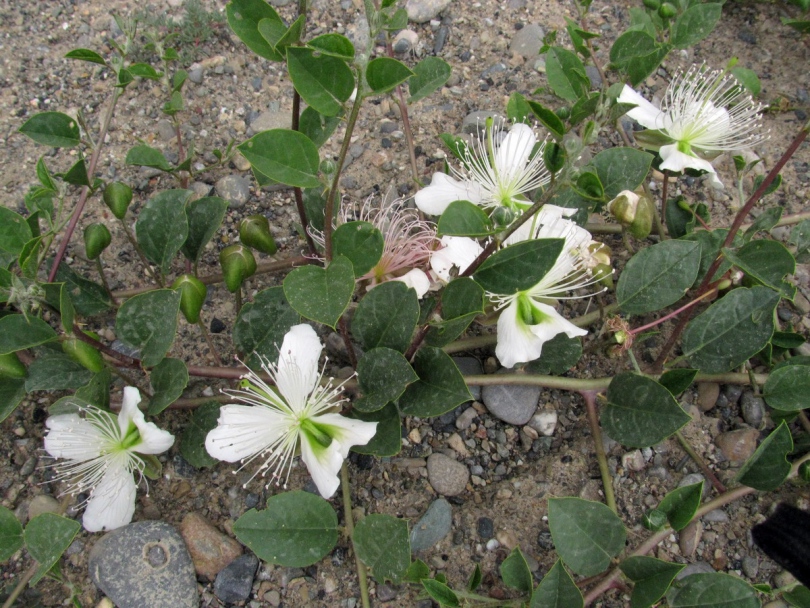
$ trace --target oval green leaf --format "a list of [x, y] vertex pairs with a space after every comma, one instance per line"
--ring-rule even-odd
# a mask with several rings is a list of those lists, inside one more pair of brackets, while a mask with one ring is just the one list
[[196, 262], [207, 244], [221, 225], [228, 207], [228, 202], [224, 199], [217, 197], [204, 197], [188, 203], [185, 207], [185, 211], [188, 228], [188, 235], [181, 248], [182, 254], [192, 262]]
[[410, 545], [407, 521], [386, 514], [371, 514], [359, 521], [356, 526], [352, 538], [353, 545], [357, 554], [366, 566], [370, 568], [373, 576], [378, 583], [388, 580], [398, 583], [410, 565]]
[[564, 246], [564, 239], [536, 239], [509, 246], [489, 257], [474, 274], [473, 278], [486, 290], [495, 294], [510, 295], [530, 288], [538, 284], [553, 267]]
[[261, 291], [254, 298], [253, 302], [247, 303], [241, 309], [233, 328], [233, 339], [236, 349], [244, 357], [243, 362], [252, 369], [260, 371], [263, 359], [275, 362], [278, 358], [278, 347], [283, 341], [284, 336], [292, 326], [300, 323], [300, 316], [290, 305], [286, 299], [282, 287], [272, 287]]
[[28, 120], [20, 127], [19, 131], [37, 143], [53, 147], [75, 147], [81, 143], [80, 130], [76, 120], [63, 113], [57, 112], [43, 112], [35, 115]]
[[605, 431], [611, 438], [628, 447], [648, 447], [660, 442], [684, 426], [690, 419], [666, 388], [653, 380], [644, 376], [628, 372], [615, 376], [608, 387], [607, 396], [608, 402], [601, 414], [601, 422]]
[[192, 193], [188, 190], [175, 189], [161, 192], [150, 199], [140, 212], [135, 227], [136, 238], [141, 248], [148, 259], [159, 267], [163, 275], [168, 273], [171, 263], [185, 242], [188, 235], [188, 226], [185, 208], [186, 202]]
[[645, 556], [631, 556], [621, 562], [619, 566], [622, 571], [634, 584], [631, 599], [630, 608], [648, 608], [660, 600], [664, 595], [677, 574], [684, 568], [686, 564], [677, 564]]
[[691, 521], [699, 507], [703, 491], [704, 481], [700, 482], [675, 489], [668, 493], [660, 503], [656, 509], [666, 514], [668, 522], [674, 530], [679, 531], [686, 527]]
[[581, 593], [559, 558], [532, 593], [530, 608], [580, 608], [584, 606], [584, 601]]
[[23, 546], [23, 531], [22, 526], [12, 511], [5, 507], [0, 506], [0, 562], [4, 562], [7, 560]]
[[666, 597], [668, 606], [672, 608], [719, 608], [723, 607], [744, 608], [760, 608], [761, 604], [757, 596], [756, 590], [740, 578], [722, 573], [701, 573], [691, 575], [684, 578], [671, 588]]
[[602, 151], [595, 156], [590, 165], [595, 169], [604, 190], [605, 199], [613, 199], [623, 190], [633, 191], [641, 185], [647, 176], [654, 156], [644, 151], [626, 147], [615, 147]]
[[451, 357], [438, 348], [424, 346], [418, 350], [413, 362], [413, 368], [419, 377], [418, 381], [409, 385], [399, 402], [402, 413], [406, 415], [427, 418], [443, 414], [472, 399], [463, 377]]
[[344, 223], [334, 231], [332, 238], [334, 255], [342, 255], [349, 259], [352, 263], [355, 277], [361, 277], [371, 270], [381, 259], [384, 247], [384, 241], [382, 233], [369, 222], [359, 221]]
[[592, 576], [604, 571], [611, 564], [611, 559], [624, 549], [626, 534], [624, 526], [618, 516], [605, 505], [600, 503], [570, 497], [568, 498], [550, 498], [548, 504], [548, 514], [549, 526], [556, 551], [564, 562], [576, 573], [582, 576]]
[[42, 513], [31, 520], [26, 527], [24, 534], [26, 548], [30, 554], [39, 564], [35, 574], [29, 584], [34, 586], [56, 563], [64, 552], [68, 548], [81, 527], [79, 522], [51, 513]]
[[[744, 464], [736, 476], [736, 481], [764, 492], [769, 492], [778, 488], [786, 479], [791, 469], [791, 465], [786, 458], [793, 450], [794, 444], [785, 420], [782, 420], [779, 425], [760, 445], [755, 452]], [[805, 375], [809, 375], [805, 369]]]
[[298, 313], [307, 318], [334, 328], [351, 301], [355, 286], [355, 279], [352, 264], [346, 257], [339, 255], [325, 268], [310, 265], [293, 269], [283, 281], [284, 294], [290, 304]]
[[194, 410], [193, 414], [183, 433], [180, 443], [180, 451], [186, 461], [194, 467], [199, 468], [207, 468], [215, 466], [219, 461], [210, 456], [205, 448], [205, 440], [209, 432], [217, 426], [221, 404], [213, 401], [203, 404]]
[[377, 347], [386, 347], [401, 352], [407, 349], [419, 318], [419, 303], [415, 291], [399, 281], [388, 281], [376, 287], [367, 293], [359, 303], [352, 322], [352, 333], [367, 351]]
[[395, 59], [387, 57], [378, 57], [370, 61], [366, 69], [366, 81], [373, 92], [379, 94], [384, 93], [391, 90], [415, 74], [414, 72], [403, 63]]
[[259, 30], [259, 23], [266, 19], [276, 24], [279, 29], [286, 32], [286, 27], [276, 11], [264, 0], [234, 0], [226, 6], [226, 12], [229, 25], [235, 34], [256, 54], [271, 61], [283, 61], [283, 56], [262, 35]]
[[327, 54], [317, 54], [311, 49], [303, 47], [288, 47], [287, 52], [287, 64], [290, 77], [296, 89], [307, 104], [325, 116], [337, 116], [343, 109], [343, 105], [351, 96], [355, 88], [355, 80], [351, 70], [344, 60]]
[[233, 529], [237, 539], [249, 548], [262, 560], [282, 566], [302, 568], [316, 563], [333, 549], [338, 539], [338, 524], [335, 512], [329, 503], [319, 496], [302, 491], [291, 491], [269, 497], [266, 510], [251, 509], [234, 522]]
[[366, 454], [381, 457], [388, 457], [397, 455], [400, 451], [402, 446], [401, 437], [401, 417], [395, 403], [389, 403], [384, 407], [377, 411], [365, 413], [360, 411], [356, 408], [352, 410], [351, 417], [368, 422], [378, 422], [375, 435], [367, 444], [352, 446], [351, 451], [362, 454]]
[[0, 355], [6, 354], [29, 348], [55, 340], [58, 336], [51, 326], [37, 317], [26, 318], [22, 313], [0, 317]]
[[410, 96], [407, 103], [412, 104], [426, 97], [443, 86], [447, 82], [451, 75], [452, 69], [448, 63], [439, 57], [433, 56], [428, 56], [417, 63], [413, 68], [414, 76], [409, 79], [409, 90]]
[[788, 365], [774, 370], [769, 376], [764, 386], [763, 396], [769, 406], [777, 410], [789, 412], [797, 412], [808, 407], [807, 397], [810, 392], [810, 374], [805, 366], [799, 365]]
[[785, 246], [775, 240], [753, 240], [737, 250], [723, 249], [724, 254], [728, 260], [758, 282], [781, 293], [783, 297], [792, 300], [796, 293], [796, 287], [784, 280], [784, 276], [795, 273], [795, 260]]
[[259, 133], [237, 147], [258, 172], [280, 183], [305, 188], [313, 188], [320, 185], [318, 174], [320, 160], [317, 146], [307, 136], [302, 133], [286, 129], [274, 129]]
[[185, 363], [179, 359], [166, 357], [151, 371], [150, 380], [153, 390], [153, 397], [149, 400], [148, 411], [151, 416], [159, 413], [180, 397], [188, 383], [189, 377], [188, 371]]
[[409, 384], [416, 381], [418, 377], [402, 354], [395, 350], [383, 347], [368, 350], [359, 361], [357, 367], [358, 382], [364, 396], [354, 402], [354, 408], [361, 412], [371, 412], [383, 408], [386, 404], [399, 398]]
[[487, 214], [478, 206], [466, 200], [458, 200], [450, 203], [438, 220], [437, 233], [441, 235], [478, 237], [488, 235], [493, 232], [492, 222]]
[[159, 289], [132, 297], [121, 306], [116, 317], [116, 335], [126, 344], [141, 351], [141, 363], [147, 367], [155, 366], [163, 359], [174, 341], [176, 331], [180, 300], [180, 292], [169, 289]]

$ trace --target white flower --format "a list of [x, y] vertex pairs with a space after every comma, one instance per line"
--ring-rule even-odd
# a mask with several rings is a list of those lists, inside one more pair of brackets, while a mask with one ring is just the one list
[[486, 208], [506, 207], [521, 211], [532, 204], [524, 197], [527, 193], [548, 183], [550, 176], [543, 162], [543, 150], [546, 142], [539, 143], [533, 131], [527, 124], [515, 123], [501, 140], [502, 131], [500, 127], [488, 128], [485, 139], [474, 139], [472, 146], [463, 150], [464, 166], [461, 171], [451, 167], [452, 176], [441, 173], [434, 173], [431, 184], [415, 194], [415, 204], [423, 213], [440, 216], [450, 204], [457, 200], [466, 200]]
[[425, 271], [415, 268], [400, 276], [393, 279], [392, 280], [403, 282], [410, 288], [414, 289], [420, 299], [429, 291], [431, 284], [430, 279]]
[[447, 284], [452, 278], [451, 274], [453, 268], [457, 268], [459, 273], [463, 273], [477, 258], [484, 251], [478, 242], [468, 237], [443, 236], [441, 240], [442, 247], [434, 251], [430, 259], [431, 267], [440, 280]]
[[323, 347], [312, 326], [301, 324], [291, 328], [284, 338], [277, 365], [266, 362], [261, 365], [276, 386], [272, 387], [250, 370], [242, 382], [243, 390], [229, 391], [240, 401], [250, 405], [228, 404], [221, 408], [217, 427], [208, 433], [205, 444], [210, 456], [228, 462], [242, 461], [244, 466], [256, 458], [264, 460], [258, 470], [263, 476], [270, 472], [275, 483], [286, 486], [293, 460], [300, 448], [301, 456], [323, 498], [331, 497], [339, 485], [338, 473], [352, 446], [367, 444], [375, 434], [377, 423], [350, 419], [330, 411], [341, 403], [341, 387], [332, 388], [331, 383], [321, 385], [322, 373], [318, 373], [318, 360]]
[[598, 279], [590, 274], [592, 241], [590, 233], [566, 218], [575, 211], [545, 204], [534, 219], [526, 223], [531, 228], [521, 235], [523, 240], [530, 238], [564, 238], [565, 244], [554, 265], [538, 283], [529, 289], [506, 296], [489, 293], [489, 297], [496, 302], [497, 308], [502, 309], [498, 321], [496, 355], [504, 367], [511, 368], [516, 364], [531, 361], [541, 356], [543, 344], [563, 332], [570, 338], [586, 335], [587, 331], [576, 326], [561, 316], [545, 299], [569, 299], [588, 296], [564, 296], [560, 294], [590, 285]]
[[93, 406], [81, 406], [84, 417], [74, 413], [51, 416], [46, 422], [48, 433], [44, 440], [45, 449], [51, 456], [67, 460], [54, 465], [60, 479], [71, 480], [65, 493], [76, 494], [90, 491], [83, 517], [83, 527], [92, 532], [117, 528], [130, 523], [135, 509], [136, 483], [132, 475], [136, 471], [142, 475], [147, 465], [139, 455], [152, 455], [164, 452], [174, 444], [174, 437], [169, 433], [146, 421], [137, 406], [141, 399], [137, 388], [125, 387], [121, 412], [116, 416]]
[[662, 159], [661, 169], [678, 173], [688, 168], [706, 171], [714, 183], [720, 184], [713, 166], [709, 161], [724, 151], [749, 148], [764, 140], [766, 135], [761, 133], [761, 104], [756, 104], [734, 77], [721, 71], [704, 70], [702, 66], [692, 66], [689, 70], [676, 76], [666, 90], [660, 111], [626, 84], [617, 100], [621, 103], [637, 104], [627, 114], [644, 127], [659, 132], [645, 137], [644, 131], [635, 135], [641, 146], [658, 151]]

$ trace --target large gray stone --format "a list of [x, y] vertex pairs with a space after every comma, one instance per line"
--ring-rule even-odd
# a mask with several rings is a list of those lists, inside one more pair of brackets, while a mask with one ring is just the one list
[[452, 0], [407, 0], [405, 7], [410, 21], [418, 23], [424, 23], [434, 18], [451, 4]]
[[465, 465], [441, 453], [433, 453], [427, 460], [428, 481], [437, 493], [446, 496], [454, 496], [462, 493], [465, 489], [470, 473]]
[[[483, 374], [483, 368], [480, 360], [474, 357], [453, 357], [453, 360], [459, 370], [464, 376], [471, 375], [479, 375]], [[468, 386], [473, 399], [477, 401], [481, 399], [481, 386]]]
[[160, 606], [176, 608], [198, 608], [199, 602], [195, 572], [191, 558], [179, 533], [169, 524], [157, 521], [143, 521], [130, 524], [106, 534], [94, 546], [90, 553], [88, 563], [91, 580], [120, 608], [154, 608]]
[[482, 401], [489, 411], [497, 418], [510, 424], [521, 426], [525, 425], [532, 417], [536, 410], [542, 389], [535, 386], [503, 385], [486, 385], [482, 391]]
[[242, 555], [234, 560], [217, 575], [214, 584], [214, 594], [225, 603], [233, 603], [246, 600], [251, 592], [254, 578], [258, 568], [259, 562], [258, 558], [250, 552]]
[[230, 208], [237, 208], [243, 206], [247, 201], [250, 195], [250, 184], [248, 180], [238, 175], [228, 175], [217, 181], [215, 188], [218, 195], [228, 201]]
[[412, 552], [419, 552], [427, 550], [442, 540], [450, 532], [452, 524], [452, 507], [445, 499], [440, 498], [432, 502], [428, 509], [412, 530], [410, 538]]
[[527, 59], [536, 59], [543, 44], [543, 39], [545, 35], [545, 31], [539, 24], [528, 24], [514, 34], [510, 43], [510, 49], [513, 53], [517, 53]]

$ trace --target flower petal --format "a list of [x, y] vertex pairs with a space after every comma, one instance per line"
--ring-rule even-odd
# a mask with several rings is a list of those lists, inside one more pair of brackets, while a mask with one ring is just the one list
[[137, 387], [124, 387], [124, 392], [121, 411], [118, 416], [118, 424], [123, 437], [128, 433], [130, 424], [134, 424], [137, 428], [140, 436], [140, 441], [131, 447], [131, 451], [143, 454], [157, 454], [167, 451], [174, 443], [175, 437], [167, 431], [161, 429], [151, 422], [146, 422], [143, 412], [138, 408], [141, 398]]
[[564, 333], [570, 338], [587, 335], [587, 330], [578, 327], [563, 317], [551, 306], [532, 300], [533, 305], [543, 313], [546, 317], [542, 323], [529, 326], [530, 331], [543, 343], [550, 340], [560, 333]]
[[665, 115], [657, 108], [629, 86], [624, 85], [623, 89], [617, 100], [620, 103], [635, 104], [637, 107], [627, 112], [627, 115], [646, 128], [651, 129], [659, 129], [666, 128], [665, 119]]
[[537, 138], [532, 128], [523, 123], [517, 123], [512, 126], [495, 151], [494, 165], [501, 181], [508, 181], [517, 173], [523, 172], [534, 147], [537, 142]]
[[667, 170], [679, 173], [688, 168], [705, 171], [711, 175], [710, 179], [716, 183], [721, 183], [712, 164], [708, 161], [695, 156], [688, 155], [678, 150], [676, 143], [671, 145], [662, 146], [659, 152], [662, 159], [660, 167], [663, 170]]
[[303, 387], [289, 387], [297, 392], [305, 389], [304, 401], [308, 394], [312, 392], [318, 381], [318, 363], [323, 346], [314, 329], [309, 324], [300, 324], [293, 327], [285, 334], [279, 354], [277, 383], [279, 390], [288, 401], [295, 400], [294, 395], [285, 393], [287, 386], [294, 375], [292, 369], [296, 367], [303, 383]]
[[139, 410], [138, 405], [141, 400], [139, 390], [135, 387], [126, 386], [124, 390], [121, 409], [118, 415], [118, 423], [122, 438], [128, 434], [131, 421], [138, 425], [138, 420], [144, 421], [144, 414]]
[[301, 440], [301, 459], [305, 464], [321, 496], [326, 499], [330, 498], [335, 492], [339, 486], [339, 480], [338, 475], [344, 459], [341, 455], [341, 447], [338, 441], [332, 441], [328, 447], [324, 447], [313, 439], [309, 439], [302, 433]]
[[95, 426], [88, 421], [76, 414], [63, 414], [48, 418], [46, 422], [48, 433], [44, 439], [44, 447], [48, 454], [55, 458], [63, 458], [78, 461], [87, 461], [98, 457], [101, 453], [101, 447], [106, 440], [104, 434]]
[[366, 445], [375, 435], [378, 422], [368, 422], [350, 418], [334, 413], [314, 417], [311, 421], [333, 438], [333, 444], [337, 441], [340, 447], [340, 453], [343, 459], [347, 458], [351, 447], [357, 445]]
[[221, 408], [217, 426], [206, 435], [205, 445], [207, 452], [214, 458], [228, 462], [238, 462], [260, 453], [276, 442], [279, 438], [291, 432], [291, 420], [279, 412], [266, 407], [229, 404]]
[[404, 283], [409, 287], [415, 290], [420, 299], [426, 294], [430, 287], [430, 280], [425, 272], [420, 269], [412, 269], [405, 274], [399, 277], [393, 279]]
[[83, 517], [83, 525], [86, 530], [93, 532], [116, 529], [131, 522], [135, 509], [136, 485], [132, 474], [122, 462], [112, 461], [100, 482], [91, 492]]
[[441, 239], [443, 247], [433, 253], [430, 260], [431, 268], [442, 281], [447, 282], [451, 280], [450, 272], [453, 267], [457, 267], [459, 272], [464, 272], [475, 260], [481, 253], [483, 249], [476, 241], [468, 237], [460, 237], [446, 236]]
[[472, 181], [459, 181], [444, 173], [437, 172], [432, 177], [431, 184], [417, 192], [414, 198], [415, 205], [424, 213], [437, 216], [441, 215], [451, 203], [457, 200], [467, 200], [478, 205], [484, 197], [481, 186], [477, 183]]

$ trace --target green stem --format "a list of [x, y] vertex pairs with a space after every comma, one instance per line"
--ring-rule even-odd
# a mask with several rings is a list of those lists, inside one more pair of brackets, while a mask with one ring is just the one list
[[[353, 541], [354, 524], [352, 511], [349, 479], [346, 461], [344, 460], [341, 469], [341, 484], [345, 523], [347, 535], [350, 541]], [[355, 550], [355, 558], [361, 597], [362, 608], [370, 608], [366, 568]]]
[[683, 449], [687, 454], [698, 466], [703, 474], [707, 478], [718, 493], [723, 494], [728, 490], [725, 486], [708, 466], [701, 456], [695, 451], [680, 431], [676, 431], [675, 436]]
[[109, 296], [114, 306], [117, 306], [118, 304], [110, 288], [99, 256], [95, 260], [97, 271], [100, 277], [103, 286], [105, 290]]
[[238, 315], [241, 309], [242, 305], [242, 286], [240, 285], [234, 293], [234, 297], [236, 313]]
[[347, 120], [346, 130], [336, 165], [336, 169], [330, 190], [328, 194], [325, 207], [324, 226], [325, 257], [327, 261], [331, 261], [332, 257], [332, 236], [333, 227], [334, 207], [339, 185], [339, 181], [346, 159], [351, 142], [351, 137], [358, 118], [363, 99], [362, 91], [358, 90]]
[[[81, 191], [78, 203], [74, 209], [71, 218], [56, 254], [48, 278], [48, 282], [53, 284], [59, 266], [62, 260], [82, 213], [90, 191], [89, 187], [84, 186]], [[122, 93], [122, 88], [115, 87], [111, 102], [104, 117], [98, 138], [99, 144], [94, 147], [87, 169], [88, 177], [92, 180], [100, 156], [101, 148], [113, 116], [115, 107]]]
[[211, 357], [218, 366], [222, 361], [220, 356], [204, 323], [201, 318], [198, 318], [197, 325], [198, 325], [205, 340], [209, 348], [210, 353]]
[[39, 567], [39, 563], [35, 561], [34, 562], [20, 579], [15, 587], [2, 606], [2, 608], [11, 608], [16, 600], [24, 590], [36, 573]]
[[600, 428], [597, 409], [596, 400], [597, 391], [589, 390], [591, 391], [579, 391], [586, 403], [589, 424], [594, 443], [605, 495], [605, 501], [607, 505], [612, 511], [618, 515], [618, 511], [612, 484], [612, 479], [609, 468]]

